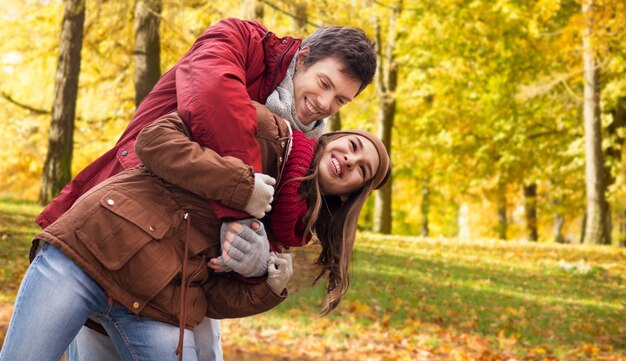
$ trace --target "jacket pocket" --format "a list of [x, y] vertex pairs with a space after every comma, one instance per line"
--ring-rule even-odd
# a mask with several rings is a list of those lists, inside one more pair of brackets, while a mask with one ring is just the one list
[[146, 205], [127, 194], [116, 190], [111, 190], [101, 197], [98, 204], [90, 215], [75, 230], [76, 234], [93, 255], [108, 269], [116, 271], [123, 267], [133, 255], [153, 239], [160, 240], [172, 226], [165, 215], [164, 209], [159, 210]]

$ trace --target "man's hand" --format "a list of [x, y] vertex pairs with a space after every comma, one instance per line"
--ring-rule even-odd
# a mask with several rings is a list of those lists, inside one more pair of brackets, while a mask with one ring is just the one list
[[211, 259], [207, 266], [219, 272], [235, 271], [245, 277], [256, 277], [266, 274], [269, 257], [269, 242], [263, 226], [257, 219], [248, 219], [235, 222], [227, 223], [223, 223], [221, 229], [221, 235], [222, 253], [220, 257]]
[[268, 265], [268, 277], [266, 282], [273, 292], [280, 295], [285, 288], [289, 280], [293, 273], [291, 254], [283, 253], [285, 254], [279, 254], [271, 252]]
[[244, 210], [252, 216], [260, 219], [264, 217], [267, 212], [271, 211], [271, 202], [273, 201], [274, 189], [274, 185], [277, 183], [275, 179], [267, 175], [260, 173], [255, 173], [255, 185], [251, 196]]

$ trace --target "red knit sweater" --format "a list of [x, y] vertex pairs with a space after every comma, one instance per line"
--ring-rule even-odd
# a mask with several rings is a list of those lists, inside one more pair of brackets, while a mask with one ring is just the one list
[[315, 150], [317, 145], [317, 141], [306, 137], [301, 131], [293, 130], [292, 146], [277, 187], [277, 192], [270, 216], [271, 220], [272, 231], [282, 246], [288, 247], [297, 247], [304, 246], [311, 238], [304, 238], [304, 231], [306, 224], [302, 221], [307, 211], [307, 200], [298, 191], [301, 184], [300, 180], [293, 181], [293, 179], [306, 176], [314, 156]]

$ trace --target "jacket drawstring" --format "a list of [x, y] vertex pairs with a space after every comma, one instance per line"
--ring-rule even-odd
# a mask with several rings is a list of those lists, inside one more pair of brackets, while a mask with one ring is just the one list
[[190, 217], [188, 213], [184, 213], [184, 218], [186, 221], [186, 225], [184, 245], [184, 250], [182, 268], [180, 291], [179, 302], [179, 340], [177, 348], [176, 353], [179, 357], [179, 361], [183, 361], [183, 351], [184, 335], [186, 320], [186, 306], [187, 288], [185, 282], [185, 277], [187, 265], [188, 251], [188, 234], [190, 226]]

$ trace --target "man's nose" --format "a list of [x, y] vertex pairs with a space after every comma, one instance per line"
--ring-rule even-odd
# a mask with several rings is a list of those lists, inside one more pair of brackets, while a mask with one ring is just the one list
[[330, 113], [331, 107], [332, 105], [333, 95], [327, 92], [326, 92], [318, 98], [319, 100], [319, 105], [322, 111], [326, 113]]

